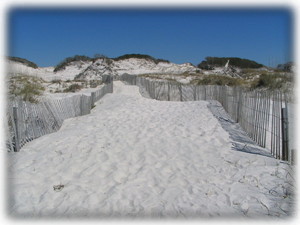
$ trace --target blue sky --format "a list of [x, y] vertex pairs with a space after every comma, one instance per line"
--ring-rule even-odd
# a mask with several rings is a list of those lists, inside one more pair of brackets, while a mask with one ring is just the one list
[[208, 56], [227, 57], [239, 57], [253, 60], [268, 66], [273, 66], [291, 60], [293, 53], [293, 12], [287, 8], [258, 8], [248, 9], [244, 8], [228, 9], [213, 8], [207, 9], [199, 8], [193, 9], [189, 8], [181, 9], [177, 8], [143, 9], [125, 9], [99, 8], [93, 9], [89, 8], [77, 9], [66, 8], [62, 9], [56, 8], [13, 8], [7, 12], [8, 44], [7, 55], [25, 58], [36, 63], [40, 66], [54, 66], [67, 57], [75, 55], [86, 55], [91, 57], [97, 53], [112, 57], [133, 53], [147, 54], [157, 58], [167, 59], [175, 63], [181, 63], [190, 62], [196, 65]]

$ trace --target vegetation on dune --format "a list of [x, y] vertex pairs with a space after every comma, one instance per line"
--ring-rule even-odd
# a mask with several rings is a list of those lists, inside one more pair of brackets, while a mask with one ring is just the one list
[[90, 80], [89, 82], [90, 88], [95, 88], [103, 83], [102, 80]]
[[34, 63], [26, 59], [18, 57], [8, 57], [8, 59], [12, 61], [21, 63], [33, 68], [35, 68], [35, 69], [39, 67]]
[[152, 61], [157, 64], [160, 62], [165, 62], [169, 63], [170, 61], [163, 59], [157, 59], [149, 55], [141, 54], [127, 54], [120, 56], [116, 58], [113, 59], [117, 61], [121, 60], [133, 58], [142, 59], [144, 59]]
[[209, 85], [232, 86], [240, 86], [251, 89], [277, 90], [281, 90], [285, 92], [291, 92], [294, 82], [294, 76], [291, 74], [281, 73], [277, 73], [265, 71], [261, 71], [253, 69], [244, 71], [242, 78], [226, 76], [226, 75], [207, 74], [207, 75], [199, 73], [186, 75], [186, 74], [169, 75], [163, 74], [145, 74], [140, 76], [143, 77], [153, 79], [164, 80], [173, 82], [180, 83], [178, 79], [193, 76], [189, 84], [196, 85]]
[[201, 78], [193, 80], [192, 83], [192, 84], [197, 85], [222, 85], [231, 86], [244, 85], [245, 83], [243, 79], [239, 78], [235, 78], [226, 76], [218, 75], [203, 75]]
[[[241, 68], [238, 73], [239, 77], [232, 77], [224, 74], [205, 74], [201, 73], [201, 70], [195, 73], [186, 72], [179, 74], [144, 74], [141, 76], [153, 79], [166, 80], [173, 82], [180, 82], [180, 79], [190, 77], [191, 82], [189, 83], [196, 85], [215, 85], [238, 86], [246, 87], [252, 89], [275, 90], [280, 90], [289, 91], [293, 88], [295, 80], [292, 71], [293, 64], [289, 63], [278, 65], [278, 68], [270, 70], [264, 67], [263, 65], [251, 60], [234, 57], [206, 57], [197, 67], [201, 69], [210, 70], [216, 67], [224, 67], [226, 63], [230, 60], [229, 65], [232, 66]], [[24, 101], [36, 102], [38, 98], [42, 94], [45, 89], [43, 86], [43, 80], [38, 78], [21, 74], [11, 78], [9, 88], [11, 96], [20, 96]], [[85, 62], [93, 62], [92, 66], [87, 67], [85, 71], [90, 70], [96, 70], [102, 63], [96, 61], [100, 59], [109, 65], [115, 60], [116, 61], [133, 58], [148, 60], [155, 63], [164, 62], [170, 63], [168, 60], [161, 59], [157, 59], [149, 55], [141, 54], [126, 54], [113, 59], [101, 54], [95, 54], [93, 58], [82, 55], [74, 55], [76, 56], [66, 58], [55, 67], [54, 72], [55, 72], [65, 69], [68, 64], [78, 61]], [[84, 87], [87, 88], [89, 87], [94, 88], [100, 85], [103, 81], [99, 80], [82, 80], [82, 72], [75, 77], [74, 81], [53, 80], [51, 84], [58, 84], [60, 89], [55, 92], [74, 92], [78, 91]], [[33, 68], [38, 68], [36, 64], [25, 59], [17, 57], [8, 57], [10, 60], [22, 63]]]
[[176, 80], [177, 79], [171, 78], [175, 76], [172, 76], [172, 77], [169, 75], [163, 74], [145, 74], [138, 76], [141, 77], [152, 79], [163, 81], [167, 81], [175, 83], [180, 83]]
[[60, 79], [55, 79], [50, 82], [53, 84], [61, 84], [63, 81]]
[[288, 72], [292, 72], [292, 70], [294, 63], [292, 62], [288, 62], [284, 64], [278, 64], [277, 69], [283, 71]]
[[92, 59], [94, 63], [97, 59], [111, 59], [105, 55], [97, 53], [98, 54], [95, 54], [93, 59]]
[[24, 75], [22, 76], [15, 76], [10, 78], [9, 83], [9, 91], [10, 97], [14, 98], [15, 97], [20, 97], [22, 100], [31, 102], [32, 103], [37, 103], [38, 101], [38, 97], [42, 95], [44, 93], [45, 89], [43, 85], [45, 81], [40, 78], [33, 77], [33, 76]]
[[214, 68], [215, 67], [224, 67], [229, 59], [230, 61], [229, 65], [241, 68], [260, 68], [264, 66], [265, 65], [263, 65], [251, 60], [239, 58], [237, 57], [206, 57], [205, 60], [198, 64], [197, 67], [203, 69], [209, 70]]
[[252, 81], [251, 86], [252, 89], [261, 88], [270, 89], [268, 90], [285, 89], [287, 86], [287, 84], [293, 84], [293, 76], [278, 74], [262, 74], [257, 78]]
[[114, 60], [119, 61], [117, 60], [122, 60], [132, 58], [144, 59], [149, 60], [157, 64], [160, 62], [165, 62], [169, 63], [169, 61], [167, 60], [161, 59], [157, 59], [151, 56], [142, 54], [126, 54], [112, 59], [102, 54], [95, 54], [93, 58], [87, 57], [89, 56], [80, 55], [76, 55], [72, 57], [68, 57], [66, 58], [62, 61], [54, 68], [54, 72], [57, 72], [66, 68], [66, 66], [72, 62], [78, 61], [82, 61], [86, 62], [89, 61], [96, 62], [96, 60], [101, 59], [102, 59], [109, 65], [111, 65], [113, 61]]
[[99, 59], [103, 59], [108, 65], [111, 65], [112, 63], [112, 59], [102, 54], [95, 54], [93, 58], [87, 56], [81, 55], [76, 55], [72, 57], [68, 57], [66, 58], [62, 61], [54, 68], [54, 72], [57, 72], [66, 68], [66, 66], [73, 62], [79, 61], [88, 62], [90, 62], [89, 61], [94, 63], [95, 62]]
[[[93, 60], [92, 58], [93, 63], [97, 61], [98, 59], [102, 59], [104, 63], [108, 64], [106, 65], [111, 65], [113, 62], [114, 61], [110, 58], [102, 54], [95, 54]], [[97, 66], [101, 65], [99, 64], [101, 63], [96, 63]]]
[[274, 73], [268, 73], [264, 72], [248, 78], [247, 79], [243, 78], [235, 78], [222, 75], [202, 75], [195, 79], [191, 81], [191, 84], [198, 85], [210, 85], [231, 86], [241, 86], [251, 90], [257, 89], [268, 90], [280, 90], [284, 92], [291, 92], [293, 89], [294, 79], [293, 75], [282, 74]]
[[81, 55], [76, 55], [72, 57], [68, 57], [66, 58], [62, 61], [54, 68], [54, 72], [55, 72], [65, 69], [66, 66], [72, 62], [77, 61], [92, 61], [93, 59], [87, 56]]
[[62, 81], [64, 80], [54, 79], [56, 80], [52, 80], [48, 86], [49, 92], [52, 93], [60, 93], [65, 92], [63, 93], [71, 92], [75, 93], [83, 88], [96, 88], [103, 83], [102, 80], [84, 80], [86, 79], [80, 80], [70, 80]]
[[160, 62], [165, 62], [169, 63], [170, 61], [163, 59], [157, 59], [151, 56], [143, 54], [127, 54], [120, 56], [116, 58], [110, 58], [102, 54], [95, 54], [93, 58], [87, 56], [81, 55], [76, 55], [72, 57], [68, 57], [66, 58], [62, 61], [54, 68], [54, 72], [56, 72], [65, 69], [66, 66], [72, 62], [79, 61], [85, 61], [83, 62], [89, 61], [96, 62], [96, 60], [101, 59], [103, 59], [108, 65], [112, 64], [113, 60], [119, 61], [120, 60], [128, 59], [132, 58], [143, 59], [149, 60], [157, 64]]
[[76, 84], [71, 84], [70, 86], [63, 90], [63, 92], [76, 92], [82, 89], [83, 88], [80, 84], [74, 83]]

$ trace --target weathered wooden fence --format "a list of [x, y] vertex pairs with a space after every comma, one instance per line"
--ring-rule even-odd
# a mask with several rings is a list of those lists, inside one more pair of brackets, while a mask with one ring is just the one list
[[270, 150], [273, 156], [279, 159], [292, 161], [295, 147], [292, 143], [290, 133], [289, 124], [294, 122], [294, 118], [289, 118], [289, 109], [292, 104], [287, 96], [279, 91], [247, 91], [240, 87], [234, 87], [210, 85], [184, 85], [173, 82], [160, 80], [154, 80], [133, 75], [126, 74], [121, 76], [121, 80], [132, 85], [137, 85], [147, 91], [150, 97], [157, 100], [176, 101], [214, 100], [218, 100], [234, 121], [239, 123], [242, 128], [247, 132], [249, 136], [261, 146]]
[[105, 85], [89, 95], [80, 94], [69, 97], [58, 99], [47, 99], [36, 104], [20, 100], [10, 101], [8, 102], [7, 111], [7, 118], [8, 124], [6, 132], [7, 134], [7, 147], [8, 151], [19, 151], [26, 143], [44, 135], [57, 131], [61, 126], [64, 120], [70, 118], [89, 114], [95, 103], [107, 93], [113, 93], [113, 84], [112, 79], [109, 77], [104, 79]]

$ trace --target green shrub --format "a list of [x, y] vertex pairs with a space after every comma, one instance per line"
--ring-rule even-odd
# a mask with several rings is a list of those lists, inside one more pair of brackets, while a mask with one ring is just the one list
[[259, 77], [252, 82], [251, 87], [253, 89], [260, 88], [264, 88], [272, 90], [284, 88], [287, 83], [293, 83], [293, 77], [288, 75], [274, 74], [261, 74]]
[[62, 82], [62, 80], [60, 79], [55, 79], [50, 82], [53, 84], [61, 84]]
[[197, 79], [192, 82], [193, 84], [198, 85], [223, 85], [232, 86], [243, 85], [243, 80], [239, 78], [234, 78], [225, 76], [217, 75], [206, 75], [201, 79]]
[[152, 61], [157, 64], [160, 62], [165, 62], [169, 63], [170, 61], [163, 59], [157, 59], [149, 55], [141, 54], [127, 54], [120, 56], [116, 58], [113, 59], [117, 61], [121, 60], [128, 59], [132, 58], [145, 59]]
[[279, 71], [292, 72], [292, 70], [294, 63], [292, 62], [288, 62], [284, 64], [278, 64], [277, 69]]
[[263, 65], [251, 60], [234, 57], [206, 57], [204, 61], [197, 65], [198, 68], [205, 69], [213, 69], [213, 67], [224, 67], [228, 60], [230, 60], [229, 65], [234, 66], [241, 68], [259, 68], [263, 67]]
[[72, 62], [77, 61], [92, 61], [92, 58], [82, 55], [74, 55], [76, 56], [66, 58], [61, 62], [54, 68], [54, 72], [55, 72], [65, 69], [66, 66]]
[[39, 67], [34, 63], [26, 59], [17, 57], [8, 57], [9, 60], [21, 63], [33, 68], [35, 68], [35, 69]]
[[69, 88], [64, 89], [63, 93], [64, 92], [74, 92], [78, 91], [82, 89], [82, 86], [78, 84], [73, 84], [68, 87]]
[[102, 82], [101, 80], [90, 80], [89, 82], [90, 88], [95, 88], [103, 83]]
[[22, 100], [31, 102], [32, 103], [37, 103], [38, 101], [38, 97], [42, 95], [45, 89], [43, 85], [43, 80], [39, 78], [23, 75], [25, 76], [21, 76], [11, 77], [9, 84], [9, 93], [11, 97], [21, 97]]

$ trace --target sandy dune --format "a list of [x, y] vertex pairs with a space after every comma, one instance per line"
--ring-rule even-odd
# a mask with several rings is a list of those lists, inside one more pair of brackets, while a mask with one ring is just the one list
[[[12, 215], [19, 217], [35, 216], [60, 217], [86, 216], [91, 217], [192, 217], [229, 216], [238, 217], [285, 216], [291, 213], [291, 192], [289, 167], [280, 161], [267, 156], [234, 150], [229, 133], [223, 129], [220, 123], [207, 107], [209, 103], [205, 101], [185, 102], [165, 102], [144, 98], [140, 95], [137, 86], [126, 86], [116, 80], [113, 94], [108, 94], [98, 102], [91, 114], [66, 120], [58, 132], [41, 137], [29, 143], [18, 153], [9, 154], [8, 160], [9, 210]], [[54, 191], [53, 185], [63, 185], [61, 190]]]

